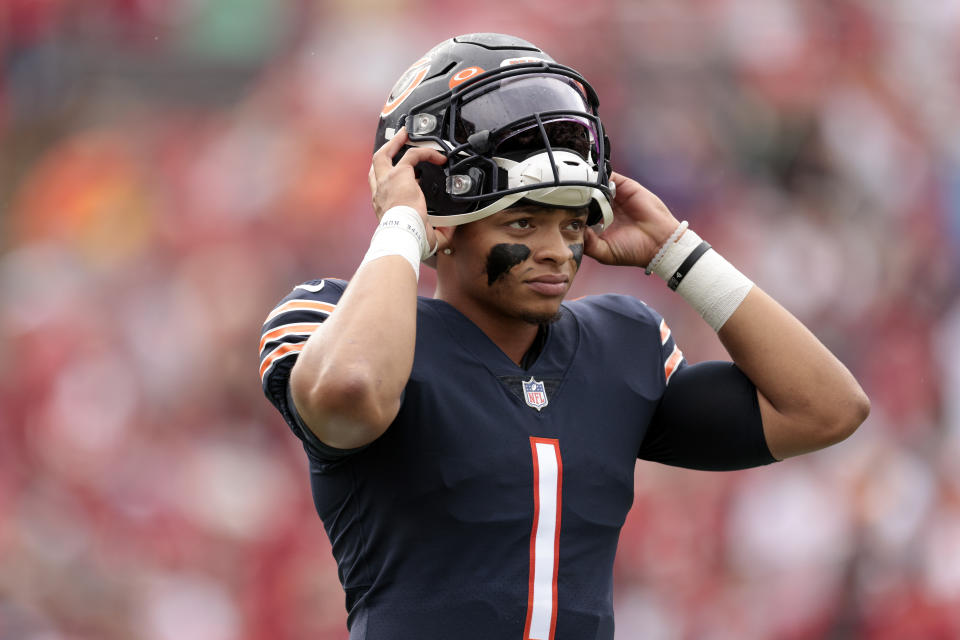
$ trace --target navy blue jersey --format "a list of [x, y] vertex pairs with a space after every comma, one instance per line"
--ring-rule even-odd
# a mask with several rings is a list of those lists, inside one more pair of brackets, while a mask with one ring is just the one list
[[[686, 465], [712, 469], [711, 458], [668, 416], [659, 417], [666, 389], [689, 368], [665, 322], [654, 310], [630, 296], [604, 295], [563, 303], [559, 319], [550, 325], [540, 354], [527, 370], [514, 363], [476, 325], [444, 301], [419, 298], [415, 358], [398, 417], [377, 441], [347, 452], [326, 447], [302, 422], [288, 397], [288, 374], [304, 341], [334, 309], [347, 283], [326, 279], [299, 286], [273, 310], [264, 327], [260, 371], [265, 392], [306, 447], [315, 504], [332, 544], [345, 594], [351, 639], [474, 638], [612, 639], [613, 635], [613, 566], [619, 533], [633, 499], [634, 468], [638, 457], [684, 465], [688, 448], [708, 462]], [[753, 385], [734, 382], [730, 392], [756, 411], [745, 430], [753, 434], [742, 440], [719, 437], [716, 446], [741, 449], [735, 467], [771, 462], [761, 435]]]

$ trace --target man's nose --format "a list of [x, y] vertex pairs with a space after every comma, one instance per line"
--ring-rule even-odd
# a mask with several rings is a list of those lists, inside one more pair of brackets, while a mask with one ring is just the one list
[[573, 252], [562, 232], [558, 227], [554, 229], [543, 229], [538, 235], [536, 242], [536, 246], [532, 247], [534, 260], [543, 261], [551, 261], [561, 265], [574, 257]]

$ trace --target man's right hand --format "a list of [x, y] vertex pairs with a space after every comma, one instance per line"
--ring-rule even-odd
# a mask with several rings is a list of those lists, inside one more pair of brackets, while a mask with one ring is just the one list
[[415, 175], [414, 167], [421, 162], [428, 162], [439, 165], [446, 163], [447, 159], [439, 150], [423, 147], [410, 147], [394, 165], [393, 158], [401, 150], [408, 140], [407, 130], [403, 127], [374, 154], [368, 177], [374, 210], [379, 220], [385, 212], [392, 207], [403, 205], [412, 207], [420, 213], [427, 229], [430, 246], [435, 244], [432, 227], [427, 223], [426, 201]]

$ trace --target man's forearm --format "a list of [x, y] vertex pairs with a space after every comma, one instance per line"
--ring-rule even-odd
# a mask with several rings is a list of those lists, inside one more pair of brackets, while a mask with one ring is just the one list
[[846, 439], [865, 419], [869, 412], [869, 400], [850, 372], [804, 325], [766, 293], [754, 286], [740, 305], [718, 332], [719, 338], [737, 365], [757, 387], [765, 436], [772, 454], [779, 459], [815, 450]]

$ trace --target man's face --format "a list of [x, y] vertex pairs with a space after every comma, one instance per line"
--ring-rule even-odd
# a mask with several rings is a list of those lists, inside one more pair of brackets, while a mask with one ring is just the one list
[[531, 206], [507, 209], [475, 222], [458, 227], [453, 235], [454, 267], [457, 289], [454, 294], [460, 302], [489, 315], [517, 319], [536, 324], [554, 319], [582, 260], [587, 213], [586, 209], [572, 210]]

